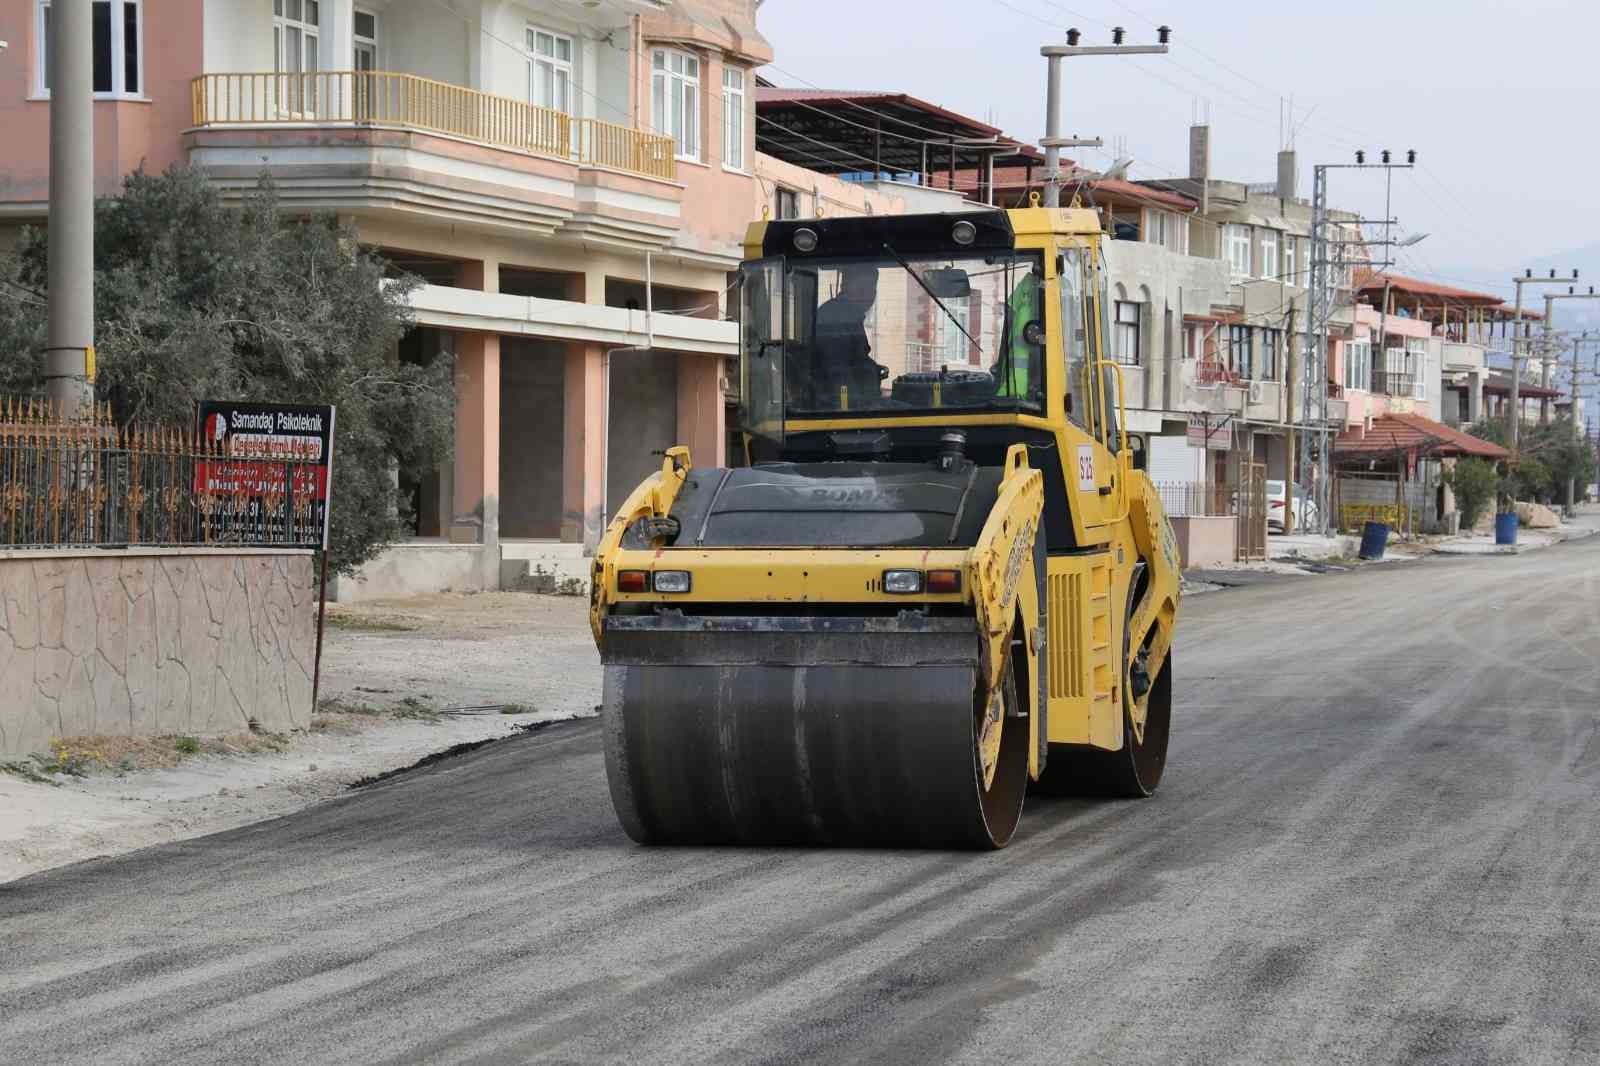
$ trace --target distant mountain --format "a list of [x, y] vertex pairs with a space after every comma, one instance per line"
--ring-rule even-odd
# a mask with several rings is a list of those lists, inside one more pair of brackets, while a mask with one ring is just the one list
[[[1600, 295], [1600, 241], [1573, 250], [1538, 260], [1528, 265], [1538, 274], [1556, 270], [1558, 276], [1569, 276], [1575, 267], [1579, 272], [1579, 279], [1572, 285], [1581, 293], [1587, 292], [1591, 286]], [[1556, 301], [1553, 317], [1555, 328], [1571, 330], [1600, 329], [1600, 296], [1593, 300], [1570, 300]], [[1529, 301], [1525, 292], [1525, 301], [1532, 302], [1534, 306], [1542, 308], [1543, 299]], [[1539, 286], [1547, 291], [1552, 287], [1557, 292], [1566, 293], [1566, 288]]]
[[[1566, 285], [1524, 285], [1523, 290], [1524, 307], [1543, 312], [1545, 293], [1565, 294], [1569, 285], [1584, 294], [1592, 284], [1600, 295], [1600, 241], [1573, 250], [1535, 259], [1521, 264], [1522, 269], [1531, 269], [1536, 277], [1545, 277], [1553, 268], [1558, 278], [1569, 279], [1574, 267], [1580, 272], [1577, 281], [1568, 281]], [[1510, 280], [1515, 268], [1502, 271], [1470, 267], [1445, 267], [1445, 274], [1434, 279], [1445, 283], [1502, 296], [1509, 304], [1515, 300], [1515, 287]], [[1563, 330], [1600, 330], [1600, 298], [1593, 300], [1555, 300], [1552, 318], [1554, 327]]]

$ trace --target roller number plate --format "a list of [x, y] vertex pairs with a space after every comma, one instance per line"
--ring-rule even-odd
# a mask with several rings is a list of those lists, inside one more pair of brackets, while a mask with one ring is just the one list
[[1096, 487], [1093, 447], [1089, 445], [1079, 445], [1077, 449], [1078, 489], [1092, 492]]

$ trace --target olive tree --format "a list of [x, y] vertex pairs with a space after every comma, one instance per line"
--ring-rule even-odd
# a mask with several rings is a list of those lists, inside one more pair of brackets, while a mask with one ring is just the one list
[[[396, 344], [412, 323], [408, 299], [415, 280], [386, 278], [384, 261], [360, 245], [354, 229], [329, 217], [291, 217], [284, 212], [271, 183], [264, 179], [235, 206], [227, 205], [201, 171], [177, 166], [158, 176], [135, 171], [117, 194], [97, 203], [95, 227], [95, 317], [98, 399], [109, 402], [117, 420], [152, 420], [188, 426], [198, 399], [225, 399], [337, 405], [330, 563], [346, 573], [403, 535], [410, 517], [393, 484], [393, 471], [418, 476], [448, 456], [454, 395], [453, 368], [446, 358], [421, 366], [397, 360]], [[46, 303], [46, 232], [30, 228], [0, 265], [0, 393], [41, 392]]]

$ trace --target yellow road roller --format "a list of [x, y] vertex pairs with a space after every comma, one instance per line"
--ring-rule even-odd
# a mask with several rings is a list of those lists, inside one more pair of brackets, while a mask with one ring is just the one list
[[1171, 645], [1181, 589], [1175, 537], [1144, 467], [1144, 448], [1125, 429], [1122, 368], [1108, 357], [1100, 223], [1092, 210], [1039, 208], [771, 221], [751, 226], [741, 271], [738, 424], [727, 464], [695, 465], [686, 449], [673, 447], [610, 521], [593, 561], [591, 623], [602, 656], [605, 765], [614, 808], [627, 835], [644, 844], [778, 844], [997, 849], [1012, 839], [1028, 791], [1148, 797], [1163, 776], [1171, 713]]

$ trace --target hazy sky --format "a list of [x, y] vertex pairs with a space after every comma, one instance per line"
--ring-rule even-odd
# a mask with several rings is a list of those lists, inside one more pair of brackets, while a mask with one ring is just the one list
[[[758, 19], [778, 58], [765, 73], [780, 85], [901, 91], [996, 124], [1013, 136], [1034, 141], [1043, 134], [1045, 64], [1037, 49], [1076, 25], [1088, 43], [1110, 43], [1110, 25], [1126, 26], [1130, 43], [1153, 43], [1159, 22], [1174, 27], [1171, 56], [1068, 59], [1064, 66], [1066, 132], [1105, 138], [1108, 151], [1123, 141], [1137, 177], [1159, 178], [1187, 172], [1187, 130], [1197, 107], [1210, 107], [1215, 178], [1271, 182], [1280, 135], [1280, 100], [1294, 95], [1302, 197], [1310, 197], [1311, 164], [1352, 162], [1354, 148], [1419, 151], [1419, 169], [1394, 175], [1394, 210], [1404, 230], [1429, 232], [1428, 240], [1404, 253], [1398, 269], [1440, 277], [1483, 270], [1503, 274], [1600, 241], [1600, 141], [1593, 135], [1600, 76], [1600, 4], [1531, 0], [1503, 3], [1486, 0], [1350, 0], [1342, 5], [1253, 0], [1218, 3], [1132, 0], [765, 0]], [[1330, 177], [1331, 203], [1375, 217], [1382, 215], [1382, 174], [1344, 171]], [[1109, 156], [1080, 150], [1083, 165], [1105, 167]]]

